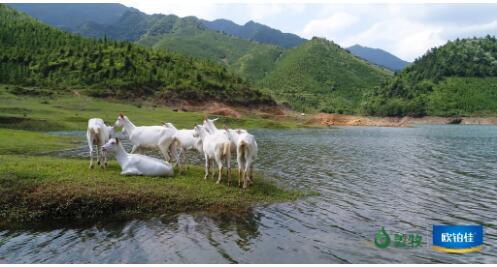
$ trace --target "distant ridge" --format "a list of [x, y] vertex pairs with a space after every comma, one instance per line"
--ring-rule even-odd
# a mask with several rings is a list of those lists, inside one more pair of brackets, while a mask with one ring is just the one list
[[390, 53], [381, 49], [366, 47], [357, 44], [346, 49], [351, 52], [351, 53], [373, 64], [385, 67], [391, 70], [395, 71], [399, 71], [406, 67], [410, 63], [401, 59]]
[[222, 19], [218, 19], [213, 21], [202, 20], [202, 23], [209, 29], [222, 32], [236, 36], [244, 39], [257, 41], [257, 42], [275, 45], [284, 48], [292, 48], [298, 46], [307, 40], [294, 34], [281, 32], [281, 31], [253, 21], [249, 21], [244, 25], [239, 25], [230, 20]]
[[73, 30], [81, 24], [88, 22], [92, 22], [102, 24], [111, 24], [115, 22], [128, 10], [135, 10], [121, 4], [113, 3], [100, 3], [96, 4], [90, 3], [31, 3], [27, 4], [21, 3], [6, 4], [17, 10], [28, 14], [33, 17], [37, 18], [43, 22], [56, 27], [66, 29]]

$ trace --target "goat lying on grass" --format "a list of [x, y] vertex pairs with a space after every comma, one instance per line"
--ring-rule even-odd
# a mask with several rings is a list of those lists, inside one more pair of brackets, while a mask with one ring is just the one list
[[[253, 175], [253, 166], [257, 156], [258, 150], [258, 146], [254, 136], [249, 133], [245, 130], [241, 129], [226, 129], [229, 138], [231, 143], [231, 148], [236, 150], [237, 155], [238, 171], [238, 186], [241, 186], [241, 181], [243, 181], [243, 188], [247, 188], [247, 182], [251, 182]], [[205, 117], [203, 125], [208, 131], [212, 133], [219, 132], [217, 128], [214, 123], [217, 119], [211, 120]]]
[[195, 125], [194, 132], [193, 136], [202, 139], [202, 146], [205, 159], [205, 174], [204, 179], [207, 179], [209, 172], [210, 166], [212, 161], [215, 161], [218, 167], [218, 179], [216, 183], [220, 183], [222, 177], [223, 165], [223, 160], [226, 160], [226, 165], [228, 169], [228, 187], [231, 182], [231, 164], [230, 141], [228, 136], [226, 132], [220, 131], [212, 134], [207, 131], [204, 127], [200, 125]]
[[93, 162], [94, 146], [96, 146], [96, 152], [97, 164], [104, 168], [107, 166], [107, 158], [105, 153], [101, 150], [103, 145], [115, 134], [113, 126], [107, 126], [102, 119], [98, 118], [93, 118], [88, 120], [88, 126], [86, 135], [89, 148], [90, 152], [90, 163], [89, 167], [93, 169]]
[[116, 154], [116, 158], [122, 170], [121, 175], [132, 175], [155, 176], [170, 176], [174, 175], [173, 167], [168, 163], [164, 161], [151, 157], [143, 155], [135, 154], [128, 154], [122, 146], [121, 142], [116, 138], [112, 138], [101, 148], [105, 151], [111, 151]]

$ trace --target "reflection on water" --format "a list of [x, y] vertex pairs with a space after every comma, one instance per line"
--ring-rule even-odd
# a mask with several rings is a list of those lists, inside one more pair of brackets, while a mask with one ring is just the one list
[[[421, 263], [436, 262], [459, 263], [468, 262], [497, 263], [497, 253], [497, 126], [420, 126], [406, 129], [387, 128], [347, 127], [323, 130], [295, 130], [287, 131], [265, 130], [254, 131], [261, 149], [257, 169], [277, 178], [279, 182], [293, 187], [318, 191], [320, 195], [295, 202], [257, 207], [244, 217], [213, 217], [201, 214], [182, 214], [175, 216], [116, 223], [98, 223], [88, 227], [62, 227], [57, 229], [24, 231], [0, 231], [0, 262], [72, 262], [131, 263], [152, 262], [220, 263], [240, 262], [261, 263], [408, 262]], [[460, 255], [439, 253], [430, 249], [430, 232], [432, 224], [484, 224], [485, 244], [482, 252]], [[374, 232], [383, 226], [389, 231], [422, 233], [425, 243], [423, 247], [414, 249], [378, 249], [371, 243]], [[86, 156], [84, 147], [63, 152], [63, 156]], [[201, 158], [194, 156], [195, 162]]]

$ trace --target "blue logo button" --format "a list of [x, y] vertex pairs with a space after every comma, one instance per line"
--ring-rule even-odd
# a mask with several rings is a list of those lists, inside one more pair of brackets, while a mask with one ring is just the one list
[[452, 253], [467, 253], [481, 250], [483, 243], [483, 225], [433, 225], [433, 244], [432, 248], [438, 251]]

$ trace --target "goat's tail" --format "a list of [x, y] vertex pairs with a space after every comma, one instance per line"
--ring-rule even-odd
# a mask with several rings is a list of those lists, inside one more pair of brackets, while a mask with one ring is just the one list
[[241, 140], [239, 145], [237, 149], [237, 154], [239, 154], [242, 159], [245, 160], [246, 157], [248, 153], [247, 153], [248, 148], [247, 143], [243, 140]]
[[90, 132], [92, 136], [98, 136], [99, 134], [99, 130], [101, 129], [97, 128], [92, 128], [94, 127], [90, 128]]
[[232, 142], [225, 142], [223, 145], [223, 155], [229, 155], [231, 154], [230, 150], [231, 151], [230, 143]]
[[223, 145], [223, 155], [227, 157], [226, 158], [228, 166], [226, 167], [230, 168], [231, 152], [231, 142], [225, 142]]
[[231, 181], [231, 141], [230, 141], [223, 143], [223, 153], [226, 157], [226, 161], [228, 176], [228, 186], [230, 185]]

